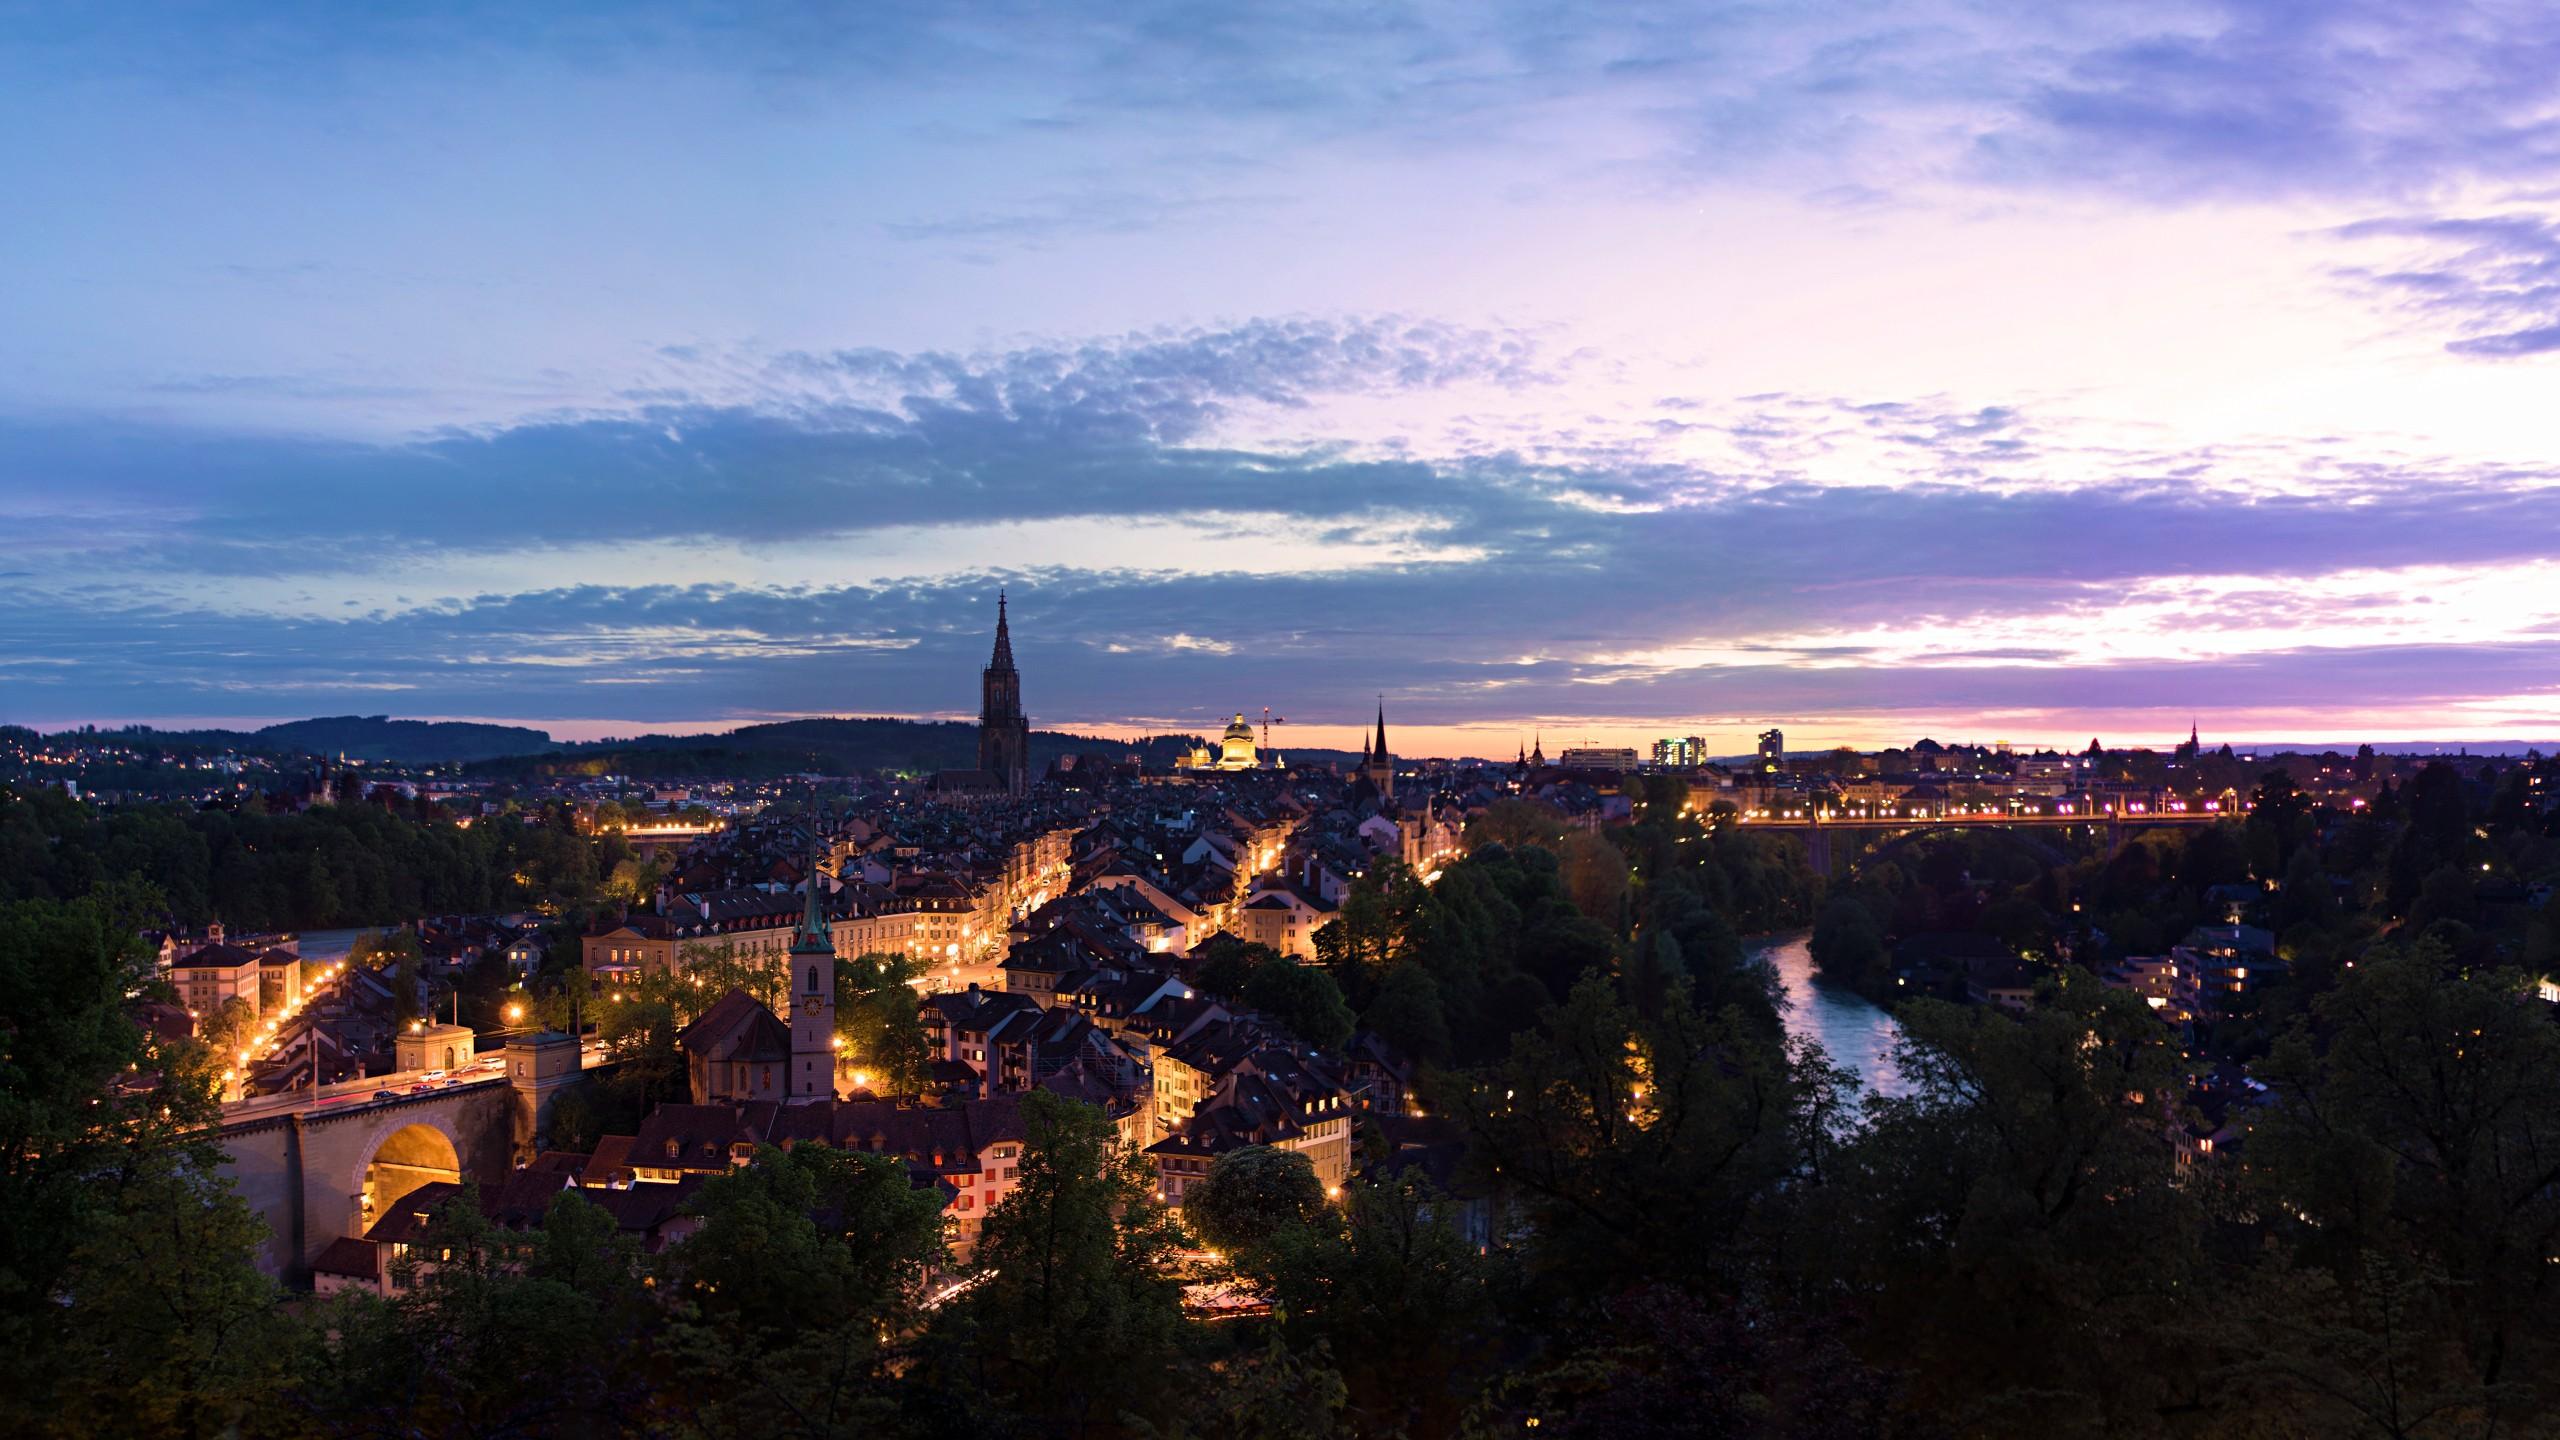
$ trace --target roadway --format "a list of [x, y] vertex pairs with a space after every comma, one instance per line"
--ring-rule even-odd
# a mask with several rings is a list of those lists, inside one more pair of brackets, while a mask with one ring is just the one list
[[[477, 1057], [472, 1064], [447, 1072], [429, 1070], [389, 1073], [324, 1084], [316, 1096], [306, 1087], [224, 1103], [221, 1116], [226, 1123], [368, 1104], [381, 1100], [502, 1081], [506, 1078], [506, 1049]], [[602, 1043], [590, 1040], [582, 1048], [581, 1069], [591, 1069], [610, 1062]]]

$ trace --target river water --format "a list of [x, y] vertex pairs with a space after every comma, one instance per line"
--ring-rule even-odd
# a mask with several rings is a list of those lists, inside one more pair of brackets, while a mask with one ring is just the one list
[[1784, 992], [1783, 1022], [1789, 1034], [1818, 1041], [1833, 1062], [1850, 1069], [1870, 1092], [1891, 1096], [1903, 1094], [1905, 1087], [1893, 1059], [1893, 1049], [1900, 1036], [1899, 1026], [1886, 1011], [1848, 988], [1823, 982], [1815, 968], [1808, 949], [1809, 931], [1758, 937], [1746, 943], [1747, 952], [1772, 964]]

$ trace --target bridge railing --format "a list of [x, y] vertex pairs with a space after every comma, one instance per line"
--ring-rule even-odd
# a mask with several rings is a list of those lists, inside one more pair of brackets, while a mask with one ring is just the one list
[[2041, 807], [1890, 805], [1823, 808], [1764, 807], [1740, 809], [1733, 817], [1736, 822], [1758, 828], [1806, 828], [1823, 825], [1850, 826], [1923, 822], [1952, 825], [2073, 824], [2113, 821], [2140, 821], [2148, 823], [2208, 823], [2246, 812], [2245, 806], [2227, 810], [2217, 802], [2169, 802]]

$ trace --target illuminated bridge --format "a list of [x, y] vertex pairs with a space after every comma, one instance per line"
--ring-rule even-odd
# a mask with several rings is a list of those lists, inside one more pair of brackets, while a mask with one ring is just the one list
[[660, 850], [678, 848], [694, 840], [716, 832], [721, 828], [717, 823], [696, 824], [668, 821], [625, 827], [618, 832], [638, 852], [644, 855]]
[[1796, 834], [1805, 838], [1810, 863], [1818, 873], [1830, 874], [1834, 858], [1833, 836], [1846, 835], [1859, 842], [1943, 830], [1983, 829], [2104, 833], [2109, 850], [2120, 848], [2129, 834], [2140, 829], [2209, 826], [2242, 813], [2245, 808], [2232, 801], [2158, 802], [2130, 801], [2028, 806], [2020, 803], [1769, 807], [1741, 810], [1729, 822], [1746, 829]]

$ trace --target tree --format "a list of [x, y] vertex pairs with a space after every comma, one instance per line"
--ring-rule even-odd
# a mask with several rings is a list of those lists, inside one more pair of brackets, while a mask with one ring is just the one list
[[1025, 1145], [1015, 1188], [984, 1222], [973, 1263], [975, 1287], [936, 1315], [956, 1344], [933, 1353], [945, 1365], [965, 1366], [968, 1378], [936, 1377], [946, 1391], [975, 1390], [1006, 1402], [1043, 1433], [1080, 1433], [1125, 1415], [1164, 1424], [1180, 1413], [1187, 1387], [1179, 1369], [1182, 1335], [1179, 1277], [1172, 1264], [1179, 1234], [1154, 1197], [1154, 1176], [1135, 1152], [1118, 1144], [1110, 1121], [1098, 1108], [1035, 1089], [1021, 1100]]
[[2296, 846], [2305, 841], [2310, 825], [2310, 800], [2300, 792], [2288, 772], [2278, 767], [2265, 772], [2251, 798], [2250, 812], [2244, 828], [2247, 835], [2253, 871], [2262, 879], [2280, 878]]
[[1579, 832], [1564, 839], [1557, 853], [1568, 896], [1584, 917], [1603, 924], [1615, 924], [1619, 915], [1619, 903], [1629, 884], [1628, 862], [1615, 844], [1597, 835]]
[[1855, 1440], [1906, 1433], [1891, 1411], [1892, 1388], [1885, 1375], [1865, 1364], [1845, 1345], [1837, 1326], [1817, 1323], [1764, 1302], [1723, 1301], [1656, 1285], [1612, 1299], [1594, 1327], [1558, 1339], [1562, 1353], [1551, 1365], [1511, 1379], [1505, 1390], [1509, 1409], [1542, 1418], [1541, 1433], [1612, 1440], [1674, 1440], [1705, 1435], [1750, 1440]]
[[1339, 1424], [1348, 1393], [1342, 1375], [1323, 1362], [1328, 1358], [1321, 1348], [1306, 1357], [1291, 1352], [1278, 1328], [1272, 1328], [1262, 1349], [1235, 1354], [1209, 1368], [1187, 1418], [1196, 1434], [1244, 1440], [1326, 1440], [1343, 1433]]
[[256, 1007], [247, 999], [239, 995], [226, 999], [209, 1014], [198, 1019], [198, 1038], [208, 1051], [227, 1066], [247, 1063], [246, 1053], [257, 1028]]
[[2176, 1185], [2163, 1136], [2185, 1082], [2168, 1034], [2137, 996], [2085, 982], [2049, 986], [2023, 1015], [1920, 999], [1899, 1010], [1906, 1031], [1895, 1061], [1911, 1093], [1869, 1102], [1867, 1127], [1824, 1158], [1825, 1184], [1792, 1197], [1797, 1207], [1778, 1231], [1812, 1293], [1845, 1297], [1860, 1308], [1870, 1351], [1907, 1368], [1915, 1407], [1967, 1433], [2050, 1433], [2088, 1414], [2152, 1413], [2204, 1373], [2193, 1332], [2203, 1317], [2192, 1308], [2210, 1274], [2200, 1248], [2207, 1229], [2198, 1193]]
[[1320, 1051], [1337, 1051], [1352, 1035], [1355, 1021], [1339, 987], [1327, 972], [1279, 957], [1255, 968], [1243, 987], [1243, 1003], [1267, 1014], [1302, 1041]]
[[198, 1044], [162, 1046], [126, 1019], [127, 999], [157, 985], [135, 924], [160, 904], [147, 888], [118, 883], [76, 901], [24, 900], [0, 906], [0, 1235], [0, 1423], [14, 1433], [183, 1433], [238, 1424], [274, 1386], [290, 1348], [273, 1327], [272, 1289], [251, 1265], [259, 1227], [217, 1177], [221, 1157], [203, 1128], [214, 1117], [214, 1063]]
[[929, 1083], [932, 1057], [924, 1031], [915, 983], [926, 967], [919, 961], [901, 953], [869, 953], [855, 959], [836, 961], [836, 1031], [845, 1064], [869, 1073], [871, 1089], [884, 1095], [909, 1096], [921, 1094]]
[[251, 1426], [280, 1404], [294, 1379], [301, 1337], [281, 1307], [276, 1285], [253, 1264], [268, 1231], [192, 1144], [149, 1143], [125, 1147], [115, 1171], [91, 1177], [98, 1191], [95, 1219], [70, 1257], [57, 1317], [47, 1327], [44, 1380], [19, 1394], [43, 1401], [43, 1417], [22, 1417], [12, 1433], [192, 1436]]
[[676, 1389], [690, 1424], [710, 1435], [850, 1434], [878, 1427], [889, 1408], [893, 1341], [915, 1321], [925, 1275], [942, 1254], [938, 1199], [913, 1187], [901, 1160], [815, 1146], [763, 1147], [749, 1165], [708, 1181], [692, 1206], [703, 1226], [669, 1253], [661, 1269], [675, 1308], [667, 1348], [681, 1373]]
[[1824, 907], [1809, 939], [1808, 950], [1828, 978], [1872, 992], [1881, 986], [1891, 962], [1882, 931], [1871, 910], [1852, 895], [1835, 895]]
[[1241, 996], [1247, 981], [1260, 965], [1280, 959], [1278, 952], [1268, 945], [1246, 941], [1223, 930], [1192, 949], [1191, 954], [1193, 983], [1201, 990], [1223, 999], [1236, 1000]]
[[1451, 1086], [1450, 1111], [1464, 1129], [1482, 1182], [1520, 1198], [1541, 1239], [1530, 1260], [1537, 1280], [1585, 1294], [1617, 1284], [1694, 1272], [1741, 1226], [1768, 1188], [1797, 1167], [1800, 1094], [1780, 1043], [1733, 1010], [1710, 1016], [1693, 1009], [1685, 984], [1674, 985], [1659, 1007], [1642, 1011], [1622, 998], [1610, 977], [1590, 974], [1513, 1044], [1509, 1057]]
[[1437, 1063], [1447, 1058], [1451, 1038], [1437, 983], [1423, 965], [1405, 962], [1391, 969], [1363, 1018], [1365, 1026], [1400, 1053], [1426, 1063]]
[[1562, 813], [1543, 802], [1521, 798], [1498, 799], [1468, 824], [1464, 840], [1471, 851], [1491, 844], [1513, 849], [1528, 847], [1554, 848], [1570, 828]]
[[1181, 1216], [1185, 1226], [1204, 1243], [1232, 1253], [1266, 1243], [1282, 1229], [1309, 1223], [1324, 1211], [1325, 1194], [1311, 1161], [1302, 1153], [1254, 1144], [1218, 1156], [1203, 1179], [1185, 1193]]
[[[2442, 947], [2425, 941], [2371, 951], [2313, 1006], [2314, 1021], [2279, 1040], [2263, 1068], [2281, 1101], [2252, 1137], [2251, 1189], [2270, 1214], [2297, 1220], [2281, 1229], [2300, 1263], [2325, 1269], [2352, 1304], [2368, 1273], [2387, 1273], [2400, 1285], [2424, 1279], [2433, 1299], [2363, 1313], [2374, 1319], [2428, 1317], [2440, 1342], [2433, 1369], [2412, 1381], [2487, 1404], [2497, 1386], [2528, 1381], [2542, 1406], [2560, 1402], [2560, 1348], [2551, 1339], [2560, 1308], [2547, 1277], [2552, 1236], [2560, 1234], [2560, 1136], [2547, 1121], [2560, 1107], [2560, 1038], [2523, 976], [2512, 973], [2454, 974]], [[2372, 1345], [2402, 1342], [2373, 1334]]]
[[1348, 995], [1365, 1000], [1396, 955], [1424, 888], [1401, 862], [1383, 861], [1355, 881], [1339, 907], [1335, 919], [1317, 929], [1315, 939], [1317, 959]]
[[1457, 1203], [1408, 1172], [1377, 1180], [1348, 1182], [1339, 1201], [1299, 1224], [1284, 1226], [1241, 1260], [1249, 1275], [1271, 1298], [1293, 1351], [1328, 1358], [1342, 1380], [1353, 1434], [1448, 1435], [1479, 1389], [1478, 1379], [1499, 1338], [1490, 1291], [1492, 1268], [1452, 1223]]

